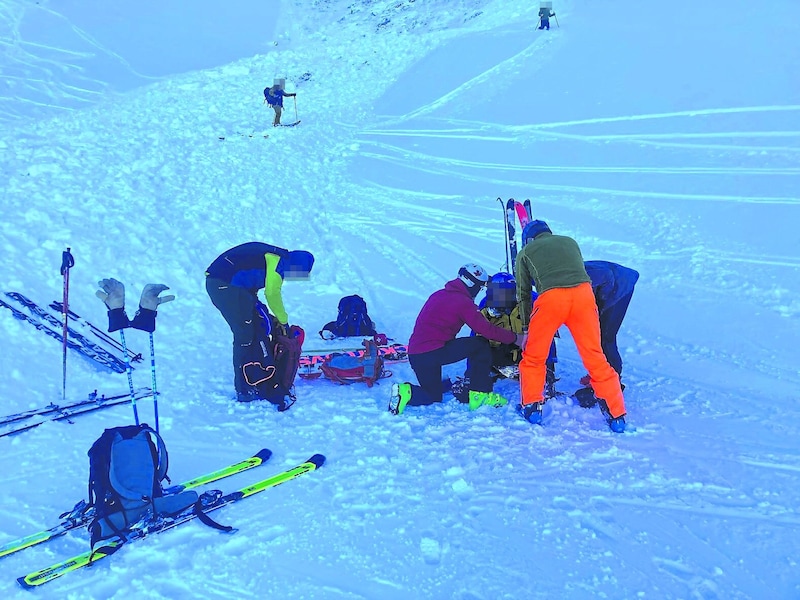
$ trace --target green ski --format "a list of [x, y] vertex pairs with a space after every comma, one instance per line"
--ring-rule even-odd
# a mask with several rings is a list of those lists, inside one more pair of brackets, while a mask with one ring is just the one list
[[[0, 558], [4, 557], [33, 546], [59, 537], [71, 530], [88, 525], [94, 517], [94, 508], [87, 506], [86, 502], [82, 500], [70, 511], [59, 516], [64, 520], [52, 528], [27, 536], [23, 537], [0, 546]], [[201, 486], [239, 473], [266, 463], [272, 453], [269, 449], [262, 449], [253, 456], [247, 459], [164, 490], [165, 495], [176, 493]]]
[[[149, 535], [162, 532], [197, 518], [199, 515], [193, 507], [174, 517], [166, 517], [132, 530], [127, 535], [127, 539], [117, 538], [94, 550], [90, 550], [67, 560], [18, 578], [18, 583], [25, 588], [32, 588], [42, 585], [73, 571], [93, 564], [117, 551], [124, 545], [144, 538]], [[203, 513], [207, 513], [256, 494], [317, 469], [323, 465], [326, 459], [323, 455], [315, 454], [302, 464], [240, 489], [223, 496], [206, 493], [200, 499], [208, 498], [202, 508]]]

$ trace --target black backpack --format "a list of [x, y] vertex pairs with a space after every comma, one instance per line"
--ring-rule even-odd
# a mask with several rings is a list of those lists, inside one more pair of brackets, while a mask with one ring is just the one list
[[[368, 315], [366, 303], [363, 298], [357, 295], [352, 295], [341, 298], [338, 305], [338, 315], [336, 321], [332, 321], [323, 326], [319, 333], [323, 339], [332, 339], [336, 337], [363, 336], [375, 336], [376, 332], [374, 323]], [[328, 331], [331, 335], [327, 337], [324, 332]]]
[[89, 486], [89, 505], [95, 508], [94, 516], [89, 526], [92, 550], [98, 541], [118, 536], [124, 539], [132, 526], [146, 517], [153, 518], [159, 515], [176, 515], [194, 504], [198, 500], [197, 492], [187, 491], [165, 496], [160, 482], [167, 480], [168, 454], [162, 438], [158, 433], [146, 424], [108, 428], [94, 443], [88, 453], [90, 465]]

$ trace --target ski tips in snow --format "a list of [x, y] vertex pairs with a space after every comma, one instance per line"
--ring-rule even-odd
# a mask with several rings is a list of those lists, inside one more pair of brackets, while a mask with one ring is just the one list
[[256, 454], [255, 453], [255, 457], [260, 459], [262, 462], [266, 462], [272, 455], [272, 451], [268, 449], [265, 448], [260, 451]]
[[315, 454], [305, 462], [312, 463], [317, 469], [324, 465], [326, 461], [326, 457], [321, 454]]

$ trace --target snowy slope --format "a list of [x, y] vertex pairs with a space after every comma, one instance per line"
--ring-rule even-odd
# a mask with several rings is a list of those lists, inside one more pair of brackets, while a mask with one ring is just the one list
[[[242, 20], [180, 3], [143, 5], [131, 16], [142, 35], [126, 36], [118, 15], [87, 4], [1, 0], [11, 43], [0, 57], [4, 72], [22, 68], [20, 79], [0, 92], [2, 286], [44, 303], [61, 297], [60, 252], [72, 247], [71, 302], [75, 311], [101, 325], [106, 312], [94, 295], [99, 278], [124, 280], [131, 314], [144, 283], [165, 282], [178, 299], [161, 307], [155, 339], [161, 425], [170, 453], [173, 482], [271, 448], [271, 464], [218, 484], [227, 491], [292, 466], [319, 451], [329, 458], [324, 468], [215, 514], [240, 530], [229, 537], [195, 523], [123, 549], [104, 563], [47, 585], [43, 597], [110, 598], [274, 597], [279, 598], [796, 598], [798, 513], [798, 361], [800, 88], [796, 80], [800, 6], [777, 0], [760, 14], [742, 0], [702, 2], [685, 9], [624, 0], [603, 4], [574, 0], [554, 5], [559, 21], [547, 32], [536, 31], [536, 4], [479, 0], [285, 3], [273, 12], [241, 2]], [[471, 413], [452, 400], [395, 417], [386, 412], [389, 379], [372, 388], [298, 381], [298, 403], [287, 413], [231, 402], [230, 331], [204, 292], [203, 270], [224, 248], [253, 239], [313, 251], [317, 260], [312, 281], [284, 286], [289, 316], [313, 337], [345, 294], [362, 294], [381, 330], [405, 341], [423, 301], [468, 261], [499, 271], [505, 261], [499, 197], [532, 198], [536, 214], [580, 243], [586, 258], [617, 261], [642, 273], [620, 338], [631, 433], [611, 435], [599, 415], [558, 399], [546, 427], [531, 427], [512, 411], [520, 392], [510, 381], [496, 385], [511, 405]], [[87, 450], [104, 428], [131, 422], [131, 408], [124, 406], [0, 439], [3, 492], [0, 497], [0, 544], [51, 525], [86, 492]], [[61, 399], [62, 347], [0, 308], [3, 415]], [[25, 597], [14, 578], [87, 549], [86, 536], [77, 533], [0, 560], [0, 588], [8, 598]], [[126, 392], [125, 375], [106, 373], [71, 352], [68, 358], [67, 396]], [[276, 76], [285, 76], [298, 101], [287, 103], [285, 122], [298, 113], [300, 127], [274, 130], [260, 91]], [[561, 331], [559, 388], [572, 393], [584, 373], [567, 331]], [[223, 24], [260, 21], [270, 23], [228, 34], [225, 53], [206, 41], [189, 61], [181, 45], [228, 31]], [[52, 94], [42, 108], [31, 90], [63, 90], [69, 84], [81, 89], [77, 103]], [[83, 63], [74, 56], [76, 27], [94, 42]], [[50, 47], [46, 63], [22, 59], [11, 50]], [[148, 356], [148, 337], [134, 330], [127, 343]], [[414, 379], [408, 364], [392, 364], [393, 380]], [[135, 385], [151, 385], [146, 361], [133, 374]], [[175, 30], [174, 46], [139, 41], [167, 38]], [[153, 403], [141, 400], [139, 410], [149, 420]], [[172, 27], [181, 11], [190, 29]]]

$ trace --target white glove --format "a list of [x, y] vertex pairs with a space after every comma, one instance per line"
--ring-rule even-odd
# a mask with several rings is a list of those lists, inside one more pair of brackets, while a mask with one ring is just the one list
[[102, 279], [97, 285], [103, 289], [96, 291], [96, 296], [104, 302], [109, 310], [124, 308], [125, 302], [125, 293], [124, 284], [112, 278], [107, 279]]
[[175, 300], [175, 295], [168, 295], [163, 297], [159, 297], [159, 294], [164, 291], [169, 289], [169, 287], [163, 284], [146, 284], [142, 292], [140, 302], [140, 306], [145, 309], [152, 310], [156, 310], [160, 304]]

